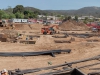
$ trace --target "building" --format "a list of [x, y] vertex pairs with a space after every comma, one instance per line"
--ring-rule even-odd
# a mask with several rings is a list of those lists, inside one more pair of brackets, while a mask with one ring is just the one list
[[92, 16], [82, 16], [77, 18], [80, 20], [84, 20], [86, 18], [90, 19], [94, 19], [96, 17]]
[[10, 20], [14, 23], [28, 23], [28, 19], [12, 19]]

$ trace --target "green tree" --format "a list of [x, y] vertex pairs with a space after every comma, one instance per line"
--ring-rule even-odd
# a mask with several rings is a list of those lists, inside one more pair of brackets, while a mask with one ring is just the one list
[[30, 17], [27, 15], [28, 14], [24, 15], [24, 19], [28, 19]]
[[86, 18], [84, 19], [88, 21], [88, 17], [84, 17]]
[[23, 19], [24, 18], [24, 14], [19, 12], [18, 12], [16, 13], [15, 14], [16, 18]]
[[8, 19], [9, 18], [9, 14], [4, 11], [5, 10], [0, 10], [0, 19]]
[[0, 19], [2, 19], [2, 16], [4, 12], [1, 10], [0, 11]]
[[60, 13], [59, 15], [58, 13], [57, 17], [61, 17]]
[[86, 20], [84, 20], [84, 23], [87, 24], [89, 22]]
[[9, 13], [9, 19], [16, 18], [15, 14], [11, 13], [10, 15]]
[[30, 12], [31, 11], [25, 10], [24, 13], [24, 15], [28, 15]]
[[63, 22], [67, 21], [68, 19], [67, 15], [63, 20]]
[[24, 13], [24, 9], [23, 5], [17, 5], [14, 9], [13, 7], [13, 12], [14, 14], [18, 12], [20, 13]]
[[78, 16], [75, 16], [75, 20], [78, 21]]
[[62, 20], [66, 17], [62, 16], [61, 15], [60, 20]]
[[33, 14], [35, 13], [30, 11], [28, 15], [29, 15], [29, 18], [37, 18], [37, 15], [39, 14]]
[[68, 16], [68, 20], [71, 20], [71, 16]]
[[6, 13], [5, 12], [2, 16], [3, 19], [8, 19], [9, 17], [10, 16]]

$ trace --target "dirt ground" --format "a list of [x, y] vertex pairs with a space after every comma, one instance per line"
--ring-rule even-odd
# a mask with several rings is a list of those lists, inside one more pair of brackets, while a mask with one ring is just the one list
[[[18, 27], [16, 27], [20, 29], [14, 29], [17, 31], [21, 33], [25, 32], [25, 34], [38, 35], [41, 37], [37, 39], [36, 44], [26, 44], [14, 43], [0, 42], [0, 52], [31, 52], [44, 51], [48, 50], [65, 49], [71, 49], [71, 53], [70, 54], [64, 53], [60, 54], [56, 54], [56, 57], [53, 57], [49, 55], [32, 56], [30, 57], [0, 57], [0, 70], [4, 69], [4, 68], [8, 70], [12, 70], [17, 69], [19, 68], [23, 70], [24, 69], [31, 69], [45, 67], [49, 67], [48, 62], [52, 62], [52, 65], [50, 66], [62, 64], [66, 62], [70, 62], [78, 60], [80, 60], [92, 57], [98, 55], [100, 55], [100, 41], [96, 42], [88, 42], [85, 40], [92, 40], [96, 39], [100, 40], [100, 37], [83, 38], [81, 38], [71, 36], [66, 38], [55, 38], [51, 36], [53, 35], [43, 35], [40, 33], [42, 25], [37, 24], [33, 24], [32, 26], [31, 24], [32, 29], [27, 27], [28, 28], [21, 29], [23, 28]], [[71, 37], [75, 38], [75, 41], [73, 41], [70, 43], [55, 43], [54, 40], [70, 40], [71, 38]], [[73, 67], [88, 65], [86, 64], [91, 64], [96, 62], [100, 62], [98, 61], [90, 61], [90, 62], [79, 64], [72, 65], [75, 66]], [[91, 71], [87, 68], [83, 69], [80, 70], [86, 73], [90, 72]], [[37, 75], [35, 74], [28, 74], [31, 75]], [[82, 31], [82, 33], [85, 32], [87, 31]], [[78, 32], [81, 33], [81, 31]], [[57, 35], [59, 35], [58, 33]]]

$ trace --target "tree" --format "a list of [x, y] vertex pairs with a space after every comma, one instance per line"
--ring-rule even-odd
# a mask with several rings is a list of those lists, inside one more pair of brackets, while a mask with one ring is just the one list
[[14, 14], [18, 12], [20, 13], [24, 13], [24, 9], [23, 5], [17, 5], [14, 9], [13, 7], [13, 12]]
[[25, 10], [24, 13], [24, 15], [28, 15], [30, 12], [31, 11]]
[[5, 12], [2, 16], [3, 19], [8, 19], [9, 17], [10, 16], [6, 13]]
[[3, 12], [4, 11], [0, 10], [0, 19], [2, 19]]
[[75, 20], [78, 21], [78, 16], [75, 16]]
[[16, 18], [15, 14], [11, 13], [10, 15], [9, 13], [9, 19]]
[[58, 13], [57, 17], [61, 17], [60, 13], [59, 15]]
[[8, 15], [5, 11], [1, 10], [0, 11], [0, 19], [8, 19], [9, 17], [9, 13]]
[[62, 16], [61, 15], [60, 20], [62, 20], [66, 17]]
[[86, 18], [85, 16], [84, 23], [87, 24], [89, 20], [87, 16]]
[[66, 19], [71, 20], [71, 16], [67, 16], [69, 17]]
[[24, 15], [24, 19], [28, 19], [30, 17], [27, 15], [28, 14]]
[[13, 13], [13, 8], [10, 6], [7, 6], [9, 7], [5, 10], [9, 13]]
[[86, 20], [84, 20], [84, 23], [87, 24], [89, 22]]
[[85, 20], [88, 20], [88, 17], [85, 17]]
[[37, 15], [39, 14], [33, 14], [35, 13], [30, 11], [28, 15], [29, 15], [29, 18], [37, 18]]
[[68, 20], [68, 17], [66, 15], [65, 20], [64, 18], [62, 22], [64, 22]]
[[15, 13], [16, 18], [20, 18], [20, 19], [24, 18], [24, 14], [19, 12]]

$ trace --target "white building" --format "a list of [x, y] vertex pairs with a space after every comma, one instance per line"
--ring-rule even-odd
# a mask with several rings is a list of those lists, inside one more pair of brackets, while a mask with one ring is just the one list
[[78, 17], [79, 20], [83, 20], [87, 17], [89, 19], [94, 19], [94, 16], [80, 16], [82, 17]]
[[27, 23], [28, 21], [28, 19], [11, 19], [13, 23]]

